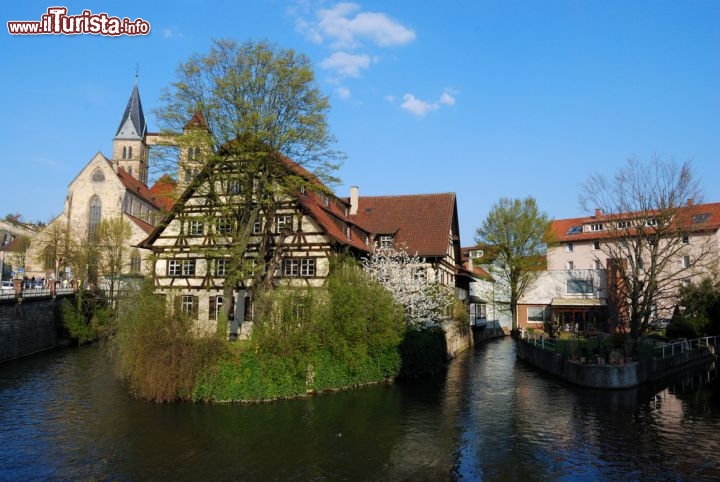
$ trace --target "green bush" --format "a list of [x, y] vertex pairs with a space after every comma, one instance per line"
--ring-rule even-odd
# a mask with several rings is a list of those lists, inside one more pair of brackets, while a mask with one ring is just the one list
[[423, 329], [408, 328], [400, 347], [402, 364], [400, 372], [401, 377], [409, 378], [422, 376], [436, 373], [446, 368], [448, 360], [445, 334], [442, 328], [437, 326]]
[[192, 398], [196, 400], [260, 400], [302, 395], [310, 391], [321, 391], [380, 381], [398, 374], [401, 363], [398, 349], [405, 327], [403, 310], [394, 301], [388, 292], [362, 272], [353, 260], [339, 256], [332, 264], [331, 273], [322, 289], [286, 288], [259, 294], [256, 299], [256, 322], [252, 341], [247, 349], [239, 353], [235, 359], [225, 359], [214, 369], [206, 370], [193, 388]]
[[673, 320], [667, 325], [665, 333], [666, 337], [671, 339], [678, 338], [686, 338], [691, 339], [698, 338], [698, 333], [696, 327], [690, 321], [681, 318], [677, 320]]
[[154, 294], [152, 283], [146, 283], [137, 294], [120, 305], [116, 331], [111, 340], [110, 346], [118, 375], [127, 383], [132, 394], [141, 398], [159, 402], [190, 398], [197, 379], [226, 354], [224, 341], [217, 337], [201, 337], [194, 334], [190, 321], [167, 310], [165, 298]]

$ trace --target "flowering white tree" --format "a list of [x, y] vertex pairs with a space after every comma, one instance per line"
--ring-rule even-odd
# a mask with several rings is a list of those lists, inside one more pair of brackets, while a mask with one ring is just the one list
[[426, 265], [417, 255], [409, 255], [405, 249], [397, 249], [390, 247], [376, 247], [371, 254], [362, 261], [364, 271], [374, 278], [389, 291], [397, 302], [405, 307], [407, 324], [419, 328], [423, 328], [438, 324], [446, 318], [446, 314], [453, 302], [454, 296], [452, 289], [437, 282], [428, 279]]

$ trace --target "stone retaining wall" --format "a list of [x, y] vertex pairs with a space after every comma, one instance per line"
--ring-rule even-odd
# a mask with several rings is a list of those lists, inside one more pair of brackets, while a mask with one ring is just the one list
[[49, 297], [43, 298], [24, 299], [19, 302], [14, 299], [0, 300], [0, 362], [11, 360], [39, 351], [46, 350], [58, 346], [60, 329], [60, 320], [59, 307], [61, 299]]
[[644, 361], [638, 361], [617, 365], [602, 365], [582, 364], [576, 361], [568, 359], [562, 354], [541, 348], [521, 340], [517, 340], [517, 357], [522, 360], [544, 371], [548, 372], [576, 385], [595, 388], [608, 389], [620, 389], [634, 387], [648, 381], [656, 380], [682, 367], [692, 364], [711, 360], [715, 355], [714, 347], [702, 348], [677, 354], [666, 358], [654, 358]]

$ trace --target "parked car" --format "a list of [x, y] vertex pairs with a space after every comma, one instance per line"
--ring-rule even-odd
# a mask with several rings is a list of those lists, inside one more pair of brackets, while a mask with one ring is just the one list
[[12, 281], [8, 281], [2, 281], [1, 284], [1, 291], [3, 292], [10, 291], [14, 291], [14, 287]]

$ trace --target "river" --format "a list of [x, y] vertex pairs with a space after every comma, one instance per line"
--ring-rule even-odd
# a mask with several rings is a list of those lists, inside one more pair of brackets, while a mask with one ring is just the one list
[[182, 403], [160, 405], [132, 399], [114, 378], [101, 346], [60, 349], [0, 365], [0, 480], [205, 480], [292, 481], [325, 480], [437, 481], [454, 480], [720, 480], [720, 386], [714, 364], [680, 374], [662, 385], [608, 393], [569, 386], [516, 361], [514, 340], [507, 338], [485, 343], [453, 359], [447, 373], [431, 379], [371, 387], [305, 399], [253, 405], [197, 405]]

